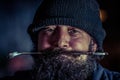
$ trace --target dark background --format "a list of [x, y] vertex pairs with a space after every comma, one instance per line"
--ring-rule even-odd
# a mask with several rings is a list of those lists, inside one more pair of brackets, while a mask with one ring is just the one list
[[[8, 57], [8, 53], [16, 51], [20, 52], [25, 51], [30, 51], [32, 47], [32, 44], [30, 40], [29, 36], [26, 31], [30, 23], [32, 23], [32, 20], [34, 16], [35, 12], [41, 1], [42, 0], [0, 0], [0, 75], [4, 75], [3, 73], [7, 72], [6, 71], [6, 65], [8, 60], [7, 55]], [[109, 54], [109, 56], [106, 56], [101, 62], [102, 65], [107, 68], [111, 70], [117, 71], [120, 72], [120, 31], [119, 27], [120, 23], [118, 21], [119, 14], [117, 13], [119, 12], [118, 1], [116, 0], [98, 0], [99, 4], [100, 4], [100, 8], [106, 12], [107, 16], [105, 21], [103, 21], [103, 27], [105, 28], [107, 35], [103, 46], [106, 52], [107, 51]]]
[[119, 8], [118, 4], [119, 6], [118, 2], [119, 4], [118, 0], [98, 0], [99, 4], [100, 4], [100, 8], [106, 11], [107, 13], [107, 18], [103, 23], [103, 27], [105, 28], [107, 35], [105, 40], [104, 43], [103, 48], [104, 46], [105, 52], [106, 50], [109, 54], [109, 56], [106, 56], [103, 60], [102, 62], [103, 66], [104, 66], [109, 69], [112, 70], [120, 72], [120, 30], [119, 28], [120, 24], [118, 18], [120, 17], [118, 11], [119, 13]]

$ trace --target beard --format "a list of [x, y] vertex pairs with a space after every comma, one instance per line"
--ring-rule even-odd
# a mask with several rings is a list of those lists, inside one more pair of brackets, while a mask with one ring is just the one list
[[34, 61], [36, 61], [35, 70], [36, 75], [35, 76], [36, 80], [90, 80], [91, 77], [92, 79], [92, 75], [94, 71], [95, 67], [95, 60], [93, 56], [84, 55], [80, 54], [80, 55], [74, 53], [76, 52], [72, 51], [72, 52], [62, 50], [58, 49], [60, 50], [56, 49], [58, 50], [46, 50], [41, 52], [44, 53], [36, 57], [39, 57]]

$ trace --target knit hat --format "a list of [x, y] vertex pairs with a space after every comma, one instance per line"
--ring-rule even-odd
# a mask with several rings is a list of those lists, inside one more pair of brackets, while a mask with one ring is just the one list
[[98, 50], [101, 51], [103, 51], [102, 45], [103, 43], [103, 41], [105, 37], [105, 32], [103, 28], [102, 29], [102, 24], [100, 19], [99, 10], [99, 6], [97, 2], [95, 1], [97, 0], [43, 0], [43, 1], [40, 6], [37, 10], [33, 20], [33, 22], [28, 28], [28, 32], [30, 35], [33, 42], [38, 41], [34, 39], [36, 35], [35, 34], [41, 27], [51, 25], [68, 25], [74, 27], [79, 28], [83, 30], [89, 34], [96, 42], [98, 46]]

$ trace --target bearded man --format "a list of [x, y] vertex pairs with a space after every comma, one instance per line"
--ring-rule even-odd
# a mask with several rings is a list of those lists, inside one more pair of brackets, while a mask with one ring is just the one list
[[32, 73], [32, 77], [28, 75], [29, 79], [27, 80], [79, 80], [120, 80], [120, 75], [119, 73], [110, 71], [104, 68], [99, 64], [97, 60], [103, 56], [105, 55], [104, 51], [102, 47], [105, 36], [106, 35], [104, 29], [102, 28], [102, 24], [100, 18], [99, 11], [99, 7], [98, 3], [94, 0], [43, 0], [36, 13], [32, 23], [28, 28], [28, 33], [29, 33], [32, 40], [34, 46], [33, 51], [33, 52], [37, 52], [42, 54], [33, 55], [35, 54], [32, 55], [35, 61], [34, 67]]

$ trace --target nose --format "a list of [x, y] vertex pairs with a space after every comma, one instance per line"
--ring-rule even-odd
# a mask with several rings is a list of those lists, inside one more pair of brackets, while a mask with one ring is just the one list
[[69, 36], [67, 28], [62, 26], [63, 27], [59, 27], [56, 34], [56, 38], [55, 42], [54, 42], [57, 47], [67, 49], [65, 48], [69, 48], [69, 46], [70, 36]]
[[66, 48], [69, 47], [69, 42], [65, 40], [61, 40], [61, 38], [58, 42], [58, 47], [62, 48]]

